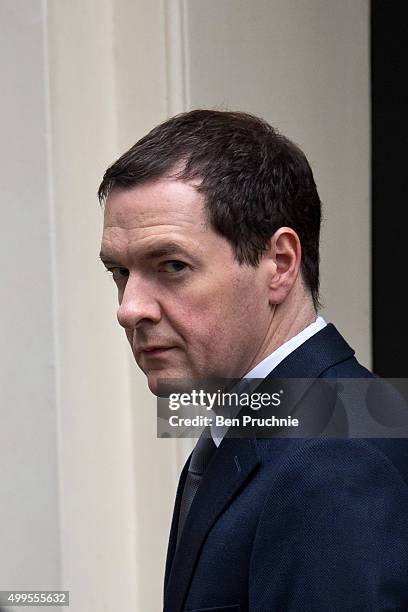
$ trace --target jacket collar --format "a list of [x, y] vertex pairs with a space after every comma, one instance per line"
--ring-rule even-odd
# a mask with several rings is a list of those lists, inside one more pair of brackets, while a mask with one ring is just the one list
[[297, 348], [291, 353], [281, 362], [277, 366], [265, 379], [266, 382], [269, 378], [316, 378], [320, 376], [329, 368], [353, 356], [355, 353], [331, 322], [322, 329]]

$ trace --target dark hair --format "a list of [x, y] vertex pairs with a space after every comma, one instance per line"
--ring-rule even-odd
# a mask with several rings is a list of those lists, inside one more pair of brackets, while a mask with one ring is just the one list
[[305, 284], [311, 292], [315, 306], [318, 307], [319, 275], [319, 240], [321, 216], [321, 205], [311, 169], [305, 155], [298, 147], [263, 120], [247, 113], [209, 110], [194, 110], [169, 119], [152, 130], [107, 169], [97, 193], [101, 204], [113, 189], [130, 189], [145, 182], [166, 176], [175, 171], [174, 176], [181, 180], [199, 179], [198, 189], [204, 196], [208, 219], [212, 227], [232, 244], [238, 262], [256, 266], [276, 230], [283, 226], [291, 227], [298, 235], [302, 246], [302, 273]]

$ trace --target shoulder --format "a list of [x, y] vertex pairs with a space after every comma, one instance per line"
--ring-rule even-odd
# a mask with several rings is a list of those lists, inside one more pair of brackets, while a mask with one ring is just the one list
[[[408, 488], [406, 479], [392, 460], [370, 441], [350, 440], [308, 440], [295, 443], [282, 455], [278, 470], [270, 478], [270, 487], [259, 516], [251, 556], [250, 591], [255, 602], [261, 595], [264, 603], [274, 601], [276, 609], [350, 610], [359, 609], [364, 610], [397, 609], [400, 604], [408, 601], [406, 574], [408, 570]], [[393, 583], [394, 587], [391, 599], [385, 585]]]
[[297, 498], [307, 496], [314, 502], [319, 499], [326, 500], [333, 496], [338, 496], [343, 491], [350, 493], [352, 487], [357, 487], [360, 494], [371, 498], [377, 494], [381, 496], [385, 494], [408, 495], [408, 439], [383, 439], [379, 438], [365, 439], [327, 439], [322, 438], [304, 439], [283, 439], [257, 439], [256, 443], [263, 470], [268, 471], [270, 495], [280, 504], [293, 503]]
[[297, 441], [281, 455], [278, 469], [270, 473], [269, 487], [260, 516], [258, 531], [259, 543], [267, 532], [272, 539], [278, 537], [279, 530], [283, 528], [287, 534], [296, 534], [297, 541], [311, 547], [317, 545], [320, 538], [332, 540], [338, 546], [353, 549], [363, 543], [366, 547], [366, 538], [374, 539], [374, 549], [377, 545], [376, 538], [384, 542], [388, 538], [396, 544], [401, 537], [407, 553], [408, 527], [406, 520], [408, 508], [408, 474], [406, 463], [408, 456], [408, 442], [404, 440], [387, 441], [390, 445], [382, 447], [372, 440], [332, 440], [314, 439]]
[[345, 359], [329, 367], [321, 373], [320, 377], [329, 378], [337, 377], [340, 378], [376, 378], [378, 377], [359, 362], [354, 355], [345, 357]]

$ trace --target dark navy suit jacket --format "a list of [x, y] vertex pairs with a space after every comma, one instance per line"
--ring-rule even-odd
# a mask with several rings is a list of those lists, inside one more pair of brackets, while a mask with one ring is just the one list
[[[195, 497], [178, 546], [176, 546], [179, 508], [189, 460], [182, 471], [175, 504], [166, 565], [164, 603], [165, 612], [197, 611], [254, 612], [345, 612], [382, 612], [408, 609], [408, 442], [404, 439], [239, 439], [226, 437], [220, 444], [205, 474]], [[281, 362], [264, 382], [272, 377], [333, 378], [362, 378], [373, 376], [355, 360], [353, 351], [331, 323], [307, 341]]]

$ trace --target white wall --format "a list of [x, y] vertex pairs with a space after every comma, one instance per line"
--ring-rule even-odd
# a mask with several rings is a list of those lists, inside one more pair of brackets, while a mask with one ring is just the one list
[[187, 0], [186, 6], [189, 107], [214, 107], [245, 110], [262, 116], [302, 147], [311, 163], [324, 209], [324, 218], [321, 254], [323, 315], [334, 322], [349, 340], [363, 363], [371, 365], [370, 318], [370, 213], [369, 190], [370, 139], [369, 134], [369, 1], [364, 0]]
[[41, 4], [35, 0], [1, 0], [0, 5], [0, 26], [2, 46], [0, 57], [1, 90], [0, 103], [1, 138], [0, 143], [1, 199], [1, 226], [0, 255], [1, 267], [0, 300], [1, 306], [0, 411], [0, 590], [46, 588], [59, 588], [61, 581], [61, 561], [59, 539], [59, 503], [56, 393], [50, 212], [49, 208], [46, 99], [45, 88], [44, 23]]
[[118, 139], [114, 57], [114, 17], [110, 1], [69, 0], [47, 3], [50, 98], [50, 113], [52, 130], [53, 206], [55, 213], [55, 252], [58, 336], [59, 379], [62, 566], [63, 585], [71, 591], [71, 607], [81, 612], [92, 610], [135, 610], [138, 584], [135, 547], [136, 543], [135, 482], [133, 461], [132, 434], [133, 427], [128, 365], [124, 343], [115, 326], [115, 297], [108, 278], [103, 272], [98, 258], [102, 218], [96, 198], [96, 190], [105, 166], [118, 154]]
[[164, 561], [177, 475], [191, 442], [155, 439], [155, 402], [135, 364], [117, 322], [114, 290], [98, 259], [102, 220], [95, 193], [106, 166], [155, 124], [178, 111], [198, 106], [240, 108], [263, 116], [302, 146], [312, 163], [326, 213], [322, 251], [324, 315], [336, 322], [367, 364], [370, 360], [368, 0], [72, 0], [0, 0], [0, 26], [5, 49], [0, 58], [3, 85], [1, 161], [2, 179], [2, 347], [1, 367], [0, 488], [1, 537], [0, 588], [63, 588], [71, 590], [71, 609], [77, 612], [92, 610], [154, 612], [161, 608]]

